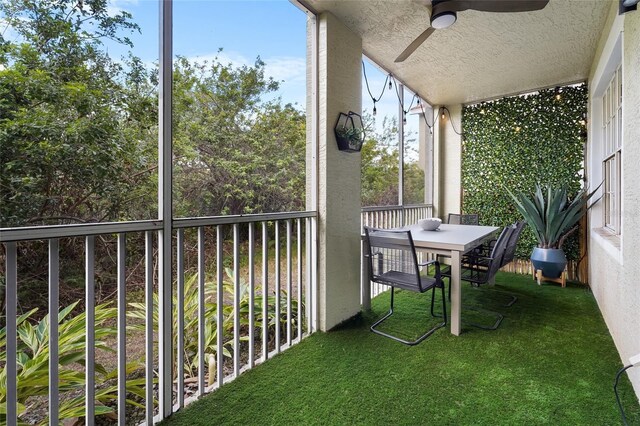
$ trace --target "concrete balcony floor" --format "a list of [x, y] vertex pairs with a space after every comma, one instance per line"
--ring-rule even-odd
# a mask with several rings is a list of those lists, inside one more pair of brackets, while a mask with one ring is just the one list
[[[500, 273], [495, 286], [477, 289], [464, 284], [463, 299], [465, 305], [475, 305], [502, 312], [506, 317], [497, 331], [486, 331], [467, 326], [462, 336], [456, 337], [443, 328], [418, 346], [409, 347], [370, 332], [368, 326], [388, 309], [388, 293], [374, 299], [372, 311], [329, 333], [316, 333], [301, 343], [174, 415], [165, 423], [171, 425], [252, 424], [290, 425], [297, 424], [426, 424], [437, 425], [480, 424], [484, 425], [509, 424], [600, 425], [621, 423], [612, 387], [615, 375], [622, 364], [592, 295], [587, 287], [569, 284], [566, 289], [547, 282], [538, 287], [529, 276]], [[429, 293], [422, 295], [402, 292], [397, 294], [397, 313], [385, 328], [410, 338], [429, 327], [433, 320], [428, 313]], [[625, 374], [619, 387], [630, 424], [640, 424], [640, 407]], [[500, 305], [507, 298], [499, 289], [517, 294], [518, 302], [508, 309]], [[473, 314], [468, 311], [462, 315], [465, 320], [492, 322], [485, 314]]]

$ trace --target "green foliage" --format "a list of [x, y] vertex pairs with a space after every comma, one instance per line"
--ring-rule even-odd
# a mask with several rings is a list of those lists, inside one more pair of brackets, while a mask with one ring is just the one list
[[[361, 201], [363, 206], [398, 205], [398, 180], [399, 172], [398, 167], [399, 159], [398, 154], [397, 121], [396, 117], [384, 117], [382, 133], [376, 132], [372, 116], [364, 113], [363, 118], [365, 125], [367, 137], [362, 147], [361, 154]], [[404, 193], [405, 203], [424, 203], [424, 173], [415, 161], [405, 162], [404, 170], [405, 174], [405, 182]], [[415, 135], [408, 134], [406, 138], [406, 148], [409, 152], [409, 147], [414, 140]]]
[[[86, 381], [83, 369], [86, 360], [85, 355], [86, 346], [85, 333], [86, 316], [84, 312], [73, 317], [69, 317], [79, 302], [75, 302], [61, 310], [58, 315], [59, 333], [59, 389], [62, 394], [69, 394], [70, 398], [61, 398], [60, 407], [60, 420], [84, 416], [85, 405], [84, 390]], [[31, 321], [38, 309], [34, 309], [17, 318], [17, 383], [19, 416], [29, 411], [29, 397], [48, 396], [49, 358], [49, 314], [36, 323]], [[95, 307], [95, 346], [97, 350], [113, 351], [107, 340], [115, 338], [117, 331], [112, 325], [115, 321], [117, 312], [115, 308], [103, 304]], [[95, 363], [96, 383], [107, 384], [96, 390], [96, 416], [114, 411], [105, 404], [117, 400], [117, 385], [110, 381], [117, 377], [117, 370], [107, 371], [101, 364]], [[128, 379], [127, 384], [127, 391], [141, 398], [145, 398], [144, 379]], [[5, 405], [7, 396], [7, 370], [5, 365], [0, 373], [0, 403]], [[0, 333], [0, 359], [6, 360], [6, 328], [1, 328]], [[125, 367], [128, 375], [143, 365], [137, 362], [131, 362]], [[0, 412], [0, 422], [4, 422], [6, 413]], [[43, 419], [40, 424], [47, 424], [49, 419]], [[129, 404], [140, 405], [132, 400], [128, 400]]]
[[264, 63], [258, 59], [253, 66], [235, 67], [223, 64], [217, 59], [200, 63], [178, 58], [174, 65], [174, 100], [175, 186], [179, 202], [175, 207], [178, 216], [241, 214], [300, 210], [304, 209], [306, 123], [304, 114], [291, 105], [281, 105], [279, 100], [265, 102], [261, 99], [278, 88], [277, 82], [264, 76]]
[[[543, 90], [535, 94], [506, 98], [465, 107], [463, 111], [463, 129], [462, 180], [463, 196], [462, 207], [464, 212], [478, 213], [482, 224], [500, 226], [519, 220], [519, 214], [505, 188], [515, 193], [531, 193], [537, 184], [542, 183], [555, 187], [566, 187], [568, 198], [574, 199], [582, 187], [585, 128], [581, 121], [586, 110], [587, 86], [563, 87], [559, 100], [554, 90]], [[536, 245], [536, 239], [531, 229], [525, 229], [518, 244], [517, 257], [528, 258], [532, 247]], [[564, 243], [568, 259], [578, 259], [578, 244], [575, 234]]]
[[[192, 274], [185, 280], [184, 289], [184, 359], [183, 374], [189, 377], [196, 377], [199, 362], [198, 353], [198, 274]], [[216, 299], [216, 293], [217, 283], [210, 281], [204, 281], [204, 300], [205, 334], [204, 345], [205, 365], [215, 365], [217, 354], [217, 321], [218, 307]], [[223, 355], [231, 358], [233, 350], [241, 350], [233, 347], [233, 332], [235, 312], [233, 304], [228, 300], [233, 298], [234, 292], [234, 275], [231, 269], [225, 268], [226, 279], [223, 283], [223, 290], [225, 303], [223, 307]], [[248, 341], [248, 334], [245, 329], [249, 326], [249, 285], [244, 279], [240, 279], [239, 313], [241, 328], [241, 341]], [[146, 318], [146, 307], [144, 303], [130, 303], [131, 310], [126, 313], [129, 317], [143, 321], [131, 327], [135, 329], [144, 330], [144, 322]], [[274, 328], [279, 317], [282, 327], [287, 323], [286, 311], [277, 315], [275, 309], [275, 296], [268, 296], [268, 323], [270, 328]], [[254, 327], [262, 327], [262, 313], [263, 295], [255, 295], [254, 300]], [[177, 294], [173, 295], [173, 330], [178, 330], [178, 303]], [[153, 314], [154, 328], [158, 323], [158, 295], [154, 293], [154, 309]], [[295, 321], [299, 307], [297, 301], [292, 300], [292, 327], [295, 327]], [[215, 371], [209, 370], [209, 384], [213, 384]], [[173, 345], [177, 348], [177, 333], [173, 333]], [[283, 289], [281, 293], [281, 300], [286, 300], [286, 293]]]
[[364, 140], [364, 131], [362, 128], [342, 126], [337, 127], [335, 132], [339, 142], [344, 143], [350, 149], [360, 149]]
[[[2, 227], [56, 221], [116, 220], [130, 217], [122, 210], [137, 187], [136, 173], [144, 169], [144, 144], [126, 134], [130, 111], [125, 90], [118, 80], [127, 76], [123, 68], [100, 49], [102, 39], [106, 38], [130, 45], [130, 41], [120, 34], [139, 29], [125, 12], [110, 16], [107, 12], [107, 3], [102, 0], [88, 0], [83, 3], [67, 0], [55, 2], [15, 0], [0, 3], [0, 14], [17, 35], [16, 41], [0, 43], [1, 56], [5, 65], [0, 71], [0, 157], [2, 163], [0, 178], [0, 192], [4, 201], [0, 206], [0, 223]], [[141, 218], [151, 217], [151, 212], [147, 211]]]
[[507, 190], [514, 202], [517, 209], [521, 213], [536, 237], [541, 248], [547, 248], [560, 249], [568, 235], [577, 229], [577, 224], [587, 211], [587, 203], [600, 187], [589, 193], [583, 188], [572, 200], [568, 200], [566, 187], [556, 188], [549, 186], [544, 188], [538, 185], [533, 196], [522, 194], [515, 195]]

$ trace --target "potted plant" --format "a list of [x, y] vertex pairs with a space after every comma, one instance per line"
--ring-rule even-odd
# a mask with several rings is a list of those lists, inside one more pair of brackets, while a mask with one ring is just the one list
[[349, 111], [348, 114], [340, 113], [336, 124], [334, 130], [339, 150], [350, 152], [356, 152], [360, 151], [365, 139], [364, 125], [361, 116], [355, 112]]
[[531, 262], [536, 270], [541, 270], [544, 277], [553, 278], [559, 278], [566, 267], [567, 261], [562, 246], [568, 236], [578, 228], [578, 223], [589, 208], [588, 203], [601, 186], [590, 192], [585, 188], [579, 191], [574, 198], [569, 200], [567, 187], [554, 188], [548, 185], [543, 187], [537, 184], [535, 192], [532, 196], [520, 193], [516, 195], [507, 190], [514, 202], [516, 207], [533, 231], [539, 245], [534, 248], [531, 257]]

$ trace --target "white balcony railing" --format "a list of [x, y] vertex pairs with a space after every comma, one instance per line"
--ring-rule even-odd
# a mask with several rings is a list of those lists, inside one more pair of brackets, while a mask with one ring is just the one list
[[[176, 411], [193, 400], [235, 378], [243, 372], [297, 343], [316, 328], [315, 248], [316, 212], [291, 212], [253, 215], [175, 219], [172, 224], [175, 254], [174, 267], [174, 300], [169, 319], [163, 318], [154, 299], [159, 275], [156, 234], [162, 231], [163, 221], [145, 221], [51, 226], [3, 229], [0, 238], [5, 247], [6, 313], [6, 405], [7, 425], [16, 424], [18, 417], [18, 393], [21, 368], [17, 354], [19, 262], [20, 245], [35, 241], [45, 241], [48, 245], [48, 312], [59, 312], [60, 260], [60, 241], [72, 238], [84, 238], [84, 259], [75, 259], [85, 265], [85, 405], [86, 425], [94, 424], [96, 394], [102, 384], [95, 382], [95, 335], [96, 238], [115, 238], [117, 252], [115, 265], [117, 296], [113, 304], [117, 309], [117, 338], [115, 344], [117, 360], [117, 424], [128, 422], [127, 385], [132, 372], [127, 370], [127, 347], [131, 345], [129, 327], [141, 319], [129, 316], [132, 300], [127, 293], [127, 242], [144, 242], [144, 248], [133, 246], [133, 250], [144, 258], [144, 295], [138, 295], [144, 324], [144, 371], [135, 372], [137, 377], [143, 375], [145, 384], [144, 417], [137, 420], [149, 424], [158, 419], [158, 373], [164, 370], [157, 364], [161, 359], [172, 360], [172, 377], [159, 381], [173, 384], [172, 410]], [[61, 387], [59, 358], [61, 339], [58, 321], [49, 321], [48, 415], [50, 424], [59, 424]], [[172, 354], [158, 354], [162, 347], [155, 340], [159, 335], [158, 323], [164, 321], [172, 323]], [[184, 323], [195, 321], [197, 330], [197, 350], [195, 354], [184, 349], [190, 330]], [[198, 286], [189, 293], [196, 296], [195, 320], [185, 311], [185, 303], [195, 303], [184, 294], [191, 282]], [[187, 364], [191, 366], [192, 377], [183, 373]], [[209, 279], [207, 273], [215, 270], [215, 278]], [[184, 274], [190, 274], [195, 280], [188, 281]]]
[[[385, 206], [363, 207], [361, 210], [361, 223], [362, 227], [366, 226], [385, 229], [396, 228], [415, 223], [420, 219], [432, 217], [433, 211], [433, 205], [419, 204], [418, 205], [392, 206]], [[363, 288], [361, 296], [361, 304], [367, 309], [370, 305], [370, 300], [386, 290], [390, 287], [371, 282], [369, 295]]]

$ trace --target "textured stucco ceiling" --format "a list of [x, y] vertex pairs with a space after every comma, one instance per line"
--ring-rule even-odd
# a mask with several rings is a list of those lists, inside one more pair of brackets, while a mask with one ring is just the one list
[[587, 79], [597, 43], [612, 2], [603, 0], [551, 0], [544, 10], [522, 13], [489, 13], [470, 10], [458, 13], [458, 21], [450, 28], [436, 31], [403, 63], [395, 64], [394, 60], [414, 38], [428, 27], [430, 12], [430, 1], [410, 0], [363, 1], [353, 0], [308, 0], [307, 4], [317, 12], [331, 12], [362, 38], [364, 53], [373, 60], [399, 78], [433, 105], [465, 103]]

